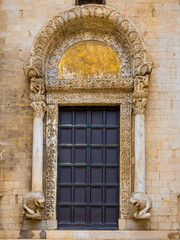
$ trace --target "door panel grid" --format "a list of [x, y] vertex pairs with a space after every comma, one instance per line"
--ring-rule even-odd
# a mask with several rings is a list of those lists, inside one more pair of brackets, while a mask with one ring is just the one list
[[118, 107], [59, 107], [58, 144], [58, 176], [57, 199], [57, 209], [58, 229], [118, 229], [119, 205], [119, 165], [120, 119], [119, 105]]

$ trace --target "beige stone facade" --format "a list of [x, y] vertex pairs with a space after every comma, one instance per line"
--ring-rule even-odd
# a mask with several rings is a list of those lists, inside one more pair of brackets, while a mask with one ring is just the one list
[[[146, 179], [146, 192], [152, 199], [152, 206], [150, 222], [150, 230], [174, 230], [179, 229], [179, 222], [178, 195], [180, 191], [180, 107], [180, 85], [179, 81], [180, 75], [180, 48], [179, 43], [180, 35], [179, 31], [180, 21], [180, 6], [177, 0], [137, 0], [127, 1], [107, 0], [106, 5], [124, 13], [125, 18], [128, 18], [130, 22], [134, 24], [141, 34], [146, 50], [146, 55], [147, 61], [153, 61], [154, 65], [149, 84], [149, 92], [145, 115], [145, 143], [146, 169], [145, 173]], [[14, 229], [18, 230], [22, 229], [23, 217], [22, 213], [23, 209], [23, 199], [24, 195], [31, 191], [32, 172], [33, 114], [30, 104], [29, 95], [30, 91], [28, 82], [23, 72], [23, 68], [29, 65], [30, 59], [30, 53], [35, 37], [44, 24], [56, 15], [75, 6], [75, 1], [11, 1], [1, 1], [0, 18], [1, 18], [0, 25], [1, 34], [0, 47], [0, 62], [1, 66], [0, 95], [1, 102], [0, 109], [1, 112], [0, 121], [1, 136], [0, 141], [0, 193], [2, 197], [0, 201], [0, 228], [3, 230]], [[62, 93], [61, 97], [49, 94], [48, 99], [49, 104], [58, 104], [65, 99], [64, 104], [69, 103], [78, 104], [78, 93], [68, 97], [67, 93]], [[134, 137], [132, 133], [132, 180], [134, 175]], [[118, 100], [120, 103], [123, 96], [112, 94], [112, 104]], [[90, 95], [91, 102], [97, 102], [96, 96]], [[47, 87], [48, 91], [52, 91], [53, 86], [47, 82]], [[44, 146], [48, 147], [48, 143], [44, 142]], [[102, 95], [102, 100], [108, 95]], [[84, 100], [84, 104], [90, 103]], [[46, 124], [44, 120], [44, 130]], [[133, 97], [128, 95], [129, 98]]]

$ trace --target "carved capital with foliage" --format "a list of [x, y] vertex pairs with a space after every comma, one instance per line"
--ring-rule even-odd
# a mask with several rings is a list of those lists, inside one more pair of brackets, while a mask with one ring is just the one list
[[136, 115], [140, 115], [144, 114], [145, 110], [146, 102], [147, 104], [148, 91], [149, 79], [149, 75], [144, 75], [146, 76], [136, 76], [134, 80], [134, 88], [133, 97], [134, 111]]
[[44, 116], [46, 109], [46, 105], [44, 101], [41, 101], [37, 102], [33, 102], [32, 101], [31, 106], [33, 109], [33, 117], [35, 118], [39, 118], [43, 119], [44, 117]]

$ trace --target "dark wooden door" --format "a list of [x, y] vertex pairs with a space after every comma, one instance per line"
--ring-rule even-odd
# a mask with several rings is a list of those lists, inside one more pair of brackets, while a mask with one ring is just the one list
[[58, 175], [57, 198], [57, 211], [58, 229], [118, 229], [119, 205], [119, 163], [120, 119], [119, 107], [59, 107], [58, 154]]

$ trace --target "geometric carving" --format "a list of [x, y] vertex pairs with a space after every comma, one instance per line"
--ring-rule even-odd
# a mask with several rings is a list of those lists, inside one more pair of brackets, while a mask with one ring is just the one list
[[56, 191], [57, 179], [56, 181], [57, 173], [57, 141], [58, 131], [57, 133], [58, 127], [58, 106], [56, 105], [48, 105], [47, 108], [47, 117], [46, 138], [46, 154], [47, 158], [46, 159], [45, 178], [46, 182], [45, 193], [46, 198], [45, 209], [45, 219], [52, 219], [56, 220]]
[[131, 194], [131, 113], [132, 111], [130, 102], [125, 102], [121, 104], [121, 117], [120, 138], [120, 210], [121, 218], [130, 218], [130, 205], [129, 201]]

